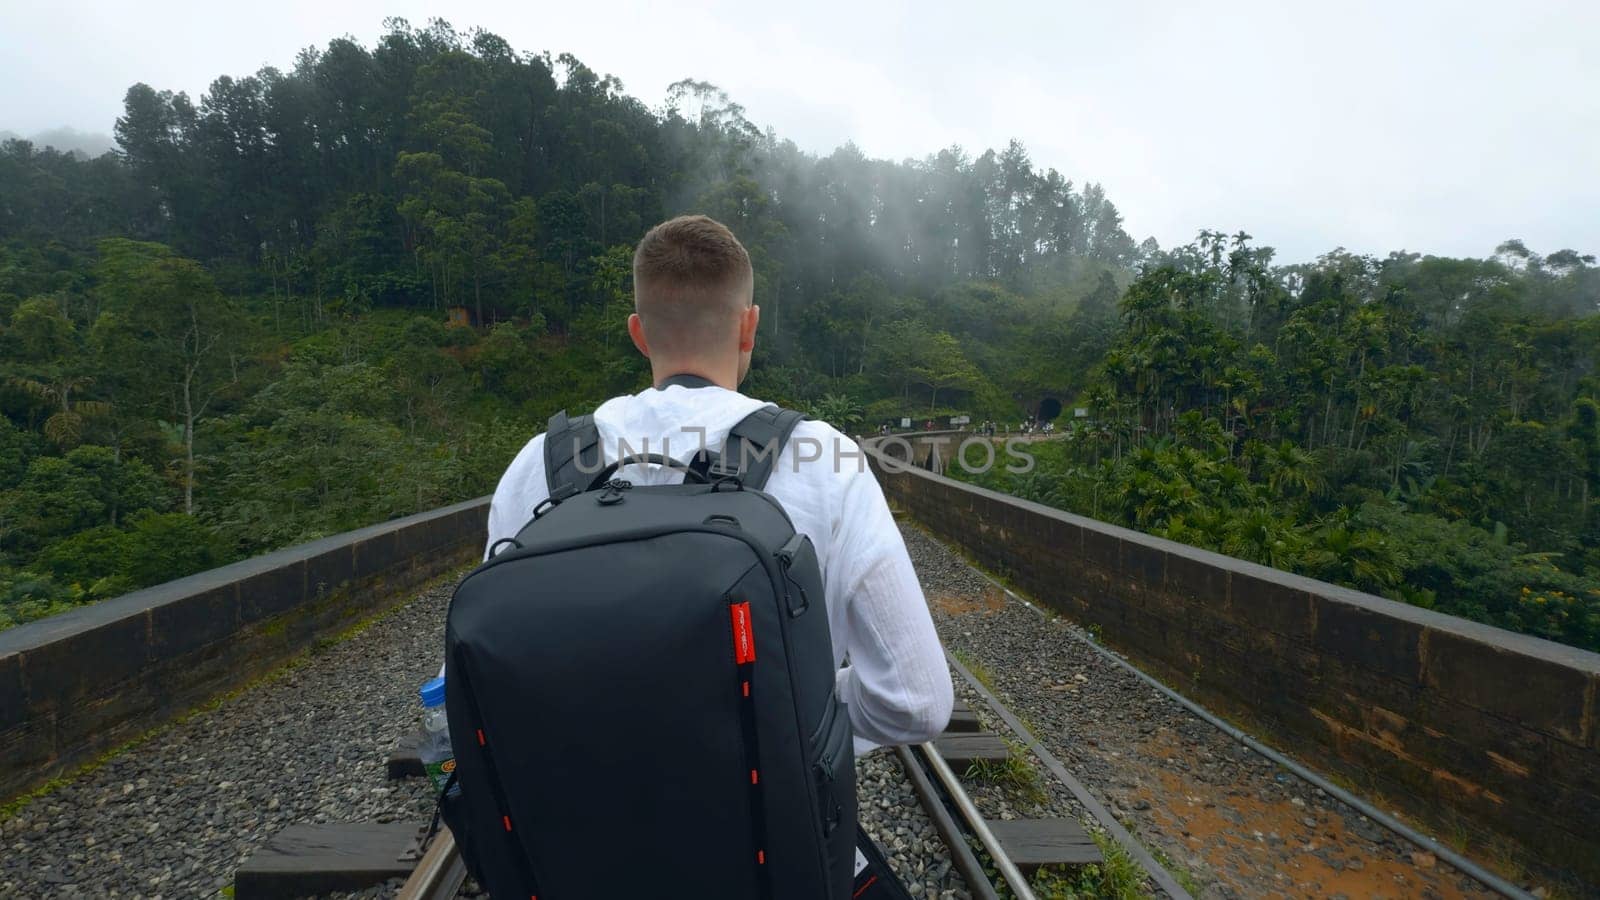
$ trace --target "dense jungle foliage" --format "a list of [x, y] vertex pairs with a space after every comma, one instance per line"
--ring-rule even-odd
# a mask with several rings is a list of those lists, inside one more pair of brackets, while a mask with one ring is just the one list
[[684, 80], [653, 110], [571, 57], [520, 53], [494, 34], [393, 20], [372, 49], [346, 38], [301, 54], [292, 68], [217, 79], [199, 100], [138, 84], [128, 90], [113, 152], [92, 160], [11, 140], [0, 151], [0, 627], [285, 545], [488, 492], [510, 457], [556, 408], [582, 409], [646, 383], [646, 368], [625, 337], [632, 243], [655, 221], [690, 210], [727, 222], [752, 251], [764, 315], [748, 392], [808, 409], [847, 430], [958, 413], [1010, 422], [1066, 408], [1067, 437], [1040, 447], [1040, 469], [999, 486], [1064, 507], [1423, 604], [1586, 646], [1600, 641], [1591, 497], [1600, 469], [1593, 372], [1600, 269], [1571, 249], [1540, 256], [1512, 240], [1484, 260], [1330, 254], [1312, 265], [1273, 266], [1272, 250], [1214, 232], [1171, 252], [1132, 239], [1101, 189], [1034, 166], [1020, 143], [972, 156], [955, 147], [901, 163], [867, 158], [851, 145], [819, 159], [755, 125], [715, 86]]
[[1595, 550], [1594, 498], [1600, 486], [1600, 383], [1593, 372], [1600, 333], [1600, 277], [1591, 258], [1567, 250], [1542, 259], [1514, 241], [1484, 262], [1395, 254], [1382, 260], [1330, 253], [1312, 266], [1271, 267], [1242, 237], [1207, 233], [1193, 246], [1149, 260], [1115, 306], [1088, 299], [1074, 312], [1073, 339], [1098, 341], [1079, 402], [1088, 415], [1066, 417], [1061, 438], [1033, 446], [1035, 470], [954, 474], [1037, 501], [1260, 563], [1575, 645], [1600, 649], [1600, 553]]

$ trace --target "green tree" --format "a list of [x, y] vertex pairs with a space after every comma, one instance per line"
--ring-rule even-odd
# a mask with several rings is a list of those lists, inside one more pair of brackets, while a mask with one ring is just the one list
[[465, 301], [465, 288], [469, 286], [478, 322], [485, 322], [483, 288], [500, 277], [496, 265], [510, 195], [503, 184], [495, 179], [475, 177], [448, 167], [441, 155], [434, 153], [402, 153], [396, 160], [395, 177], [406, 189], [398, 209], [412, 231], [411, 241], [420, 258], [428, 262], [433, 274], [436, 303], [441, 300], [447, 305]]
[[809, 411], [810, 417], [826, 422], [842, 432], [850, 434], [860, 425], [863, 419], [861, 405], [847, 395], [827, 394], [811, 405]]
[[42, 456], [32, 460], [17, 487], [0, 495], [5, 502], [0, 514], [0, 534], [11, 551], [29, 553], [80, 530], [102, 524], [115, 527], [123, 515], [142, 509], [163, 509], [167, 504], [167, 489], [158, 476], [143, 462], [120, 460], [108, 448], [82, 445], [62, 457]]
[[48, 412], [42, 428], [44, 435], [60, 447], [68, 447], [77, 443], [82, 437], [86, 421], [109, 411], [106, 403], [81, 396], [94, 382], [84, 369], [74, 324], [62, 311], [62, 298], [35, 297], [23, 302], [12, 315], [10, 333], [16, 352], [5, 381], [46, 406]]
[[921, 355], [911, 363], [910, 372], [917, 382], [930, 388], [930, 412], [937, 408], [939, 391], [951, 389], [966, 391], [975, 390], [983, 380], [983, 375], [965, 356], [958, 341], [947, 332], [937, 332], [924, 344], [918, 348]]
[[113, 381], [126, 388], [128, 405], [145, 410], [181, 429], [183, 512], [193, 515], [196, 472], [195, 446], [197, 430], [219, 397], [237, 382], [242, 324], [228, 301], [220, 295], [208, 274], [197, 262], [177, 256], [166, 246], [109, 238], [100, 244], [100, 260], [95, 271], [105, 309], [95, 321], [93, 339]]

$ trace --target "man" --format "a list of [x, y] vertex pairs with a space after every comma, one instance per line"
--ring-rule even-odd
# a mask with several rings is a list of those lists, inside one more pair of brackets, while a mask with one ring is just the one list
[[[876, 746], [930, 740], [946, 726], [954, 698], [948, 668], [907, 551], [881, 491], [854, 442], [823, 422], [800, 422], [782, 450], [766, 487], [815, 547], [824, 580], [834, 666], [849, 662], [837, 675], [840, 700], [848, 704], [857, 756]], [[594, 412], [605, 463], [636, 454], [659, 453], [685, 463], [703, 446], [720, 452], [730, 427], [765, 403], [736, 391], [749, 369], [761, 310], [753, 302], [753, 270], [746, 250], [726, 227], [704, 216], [684, 216], [656, 225], [641, 241], [634, 256], [635, 312], [628, 319], [628, 332], [638, 350], [650, 360], [655, 388], [609, 400]], [[489, 514], [488, 545], [516, 534], [547, 495], [542, 434], [530, 441], [511, 463], [495, 493]], [[635, 484], [673, 483], [684, 477], [679, 469], [635, 464], [618, 473]], [[676, 376], [699, 376], [705, 386], [663, 385]]]

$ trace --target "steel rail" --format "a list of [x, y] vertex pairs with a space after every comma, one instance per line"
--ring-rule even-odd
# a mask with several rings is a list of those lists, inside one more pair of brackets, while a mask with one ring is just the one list
[[[901, 745], [893, 748], [937, 832], [951, 850], [953, 865], [967, 884], [974, 900], [1000, 900], [981, 863], [966, 841], [962, 828], [946, 806], [945, 797], [959, 811], [967, 829], [978, 839], [1018, 900], [1036, 900], [1025, 878], [1006, 855], [952, 770], [931, 743], [917, 746], [925, 761], [920, 762], [910, 748]], [[442, 826], [417, 866], [397, 894], [397, 900], [450, 900], [456, 896], [465, 880], [467, 872], [452, 833]], [[929, 778], [928, 771], [933, 772], [938, 784]]]
[[932, 742], [917, 745], [926, 765], [934, 774], [967, 825], [991, 858], [997, 870], [1017, 900], [1036, 900], [1029, 881], [1013, 863], [954, 773]]
[[418, 865], [396, 895], [398, 900], [452, 900], [459, 892], [467, 876], [466, 867], [449, 827], [441, 826]]
[[[1071, 638], [1086, 645], [1114, 664], [1130, 673], [1182, 707], [1254, 752], [1357, 811], [1398, 836], [1434, 854], [1438, 859], [1510, 900], [1535, 900], [1533, 895], [1462, 854], [1442, 844], [1434, 837], [1423, 833], [1277, 750], [1266, 745], [1140, 669], [1119, 655], [1071, 629], [1066, 629]], [[986, 572], [971, 565], [973, 571], [1049, 622], [1044, 611]], [[863, 446], [868, 452], [888, 456], [881, 446], [886, 440], [882, 435], [864, 439]], [[1128, 841], [1118, 840], [1137, 856], [1149, 857], [1148, 852], [1130, 836]], [[969, 682], [983, 694], [997, 702], [959, 663], [952, 660]], [[905, 442], [908, 437], [939, 433], [904, 432], [893, 435]], [[894, 465], [907, 467], [913, 464], [892, 457]], [[1019, 735], [1027, 733], [1018, 721], [1013, 727]], [[1059, 777], [1066, 772], [1063, 767], [1046, 764], [1054, 770], [1060, 767]], [[1115, 833], [1127, 831], [1118, 824]], [[1043, 747], [1032, 746], [1037, 754]]]
[[[1350, 807], [1395, 834], [1435, 855], [1437, 859], [1511, 900], [1535, 900], [1534, 895], [1490, 871], [1486, 868], [1400, 820], [1284, 754], [1266, 745], [1140, 669], [1124, 658], [1073, 629], [1063, 629], [1070, 638], [1084, 644], [1115, 665], [1131, 674], [1161, 694], [1247, 748]], [[1043, 610], [985, 572], [973, 569], [1006, 594], [1031, 609], [1043, 619], [1049, 621]], [[967, 673], [967, 679], [975, 684], [976, 680]]]
[[1022, 742], [1069, 791], [1085, 809], [1133, 858], [1163, 892], [1173, 900], [1193, 900], [1192, 896], [1137, 838], [1132, 835], [1116, 818], [1054, 755], [1049, 752], [1020, 720], [958, 660], [947, 651], [947, 661], [979, 695], [996, 715], [1015, 733]]
[[960, 825], [946, 806], [937, 786], [929, 778], [910, 747], [896, 745], [893, 749], [925, 810], [951, 853], [953, 866], [966, 883], [974, 900], [1000, 900], [976, 855], [966, 841]]

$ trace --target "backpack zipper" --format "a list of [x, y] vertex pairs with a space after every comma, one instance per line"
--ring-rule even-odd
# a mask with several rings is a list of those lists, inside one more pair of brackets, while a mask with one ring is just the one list
[[830, 837], [841, 821], [842, 810], [834, 792], [835, 779], [833, 770], [836, 760], [835, 754], [830, 751], [824, 754], [817, 763], [817, 768], [827, 796], [827, 809], [823, 810], [822, 831], [824, 838]]
[[518, 862], [527, 887], [532, 889], [531, 896], [538, 897], [538, 881], [532, 856], [521, 839], [513, 833], [510, 804], [499, 776], [492, 750], [485, 736], [489, 724], [484, 719], [463, 658], [458, 667], [468, 705], [468, 714], [477, 732], [478, 751], [484, 768], [484, 773], [489, 784], [491, 797], [497, 810], [501, 815], [503, 830], [492, 832], [509, 844], [510, 856]]

